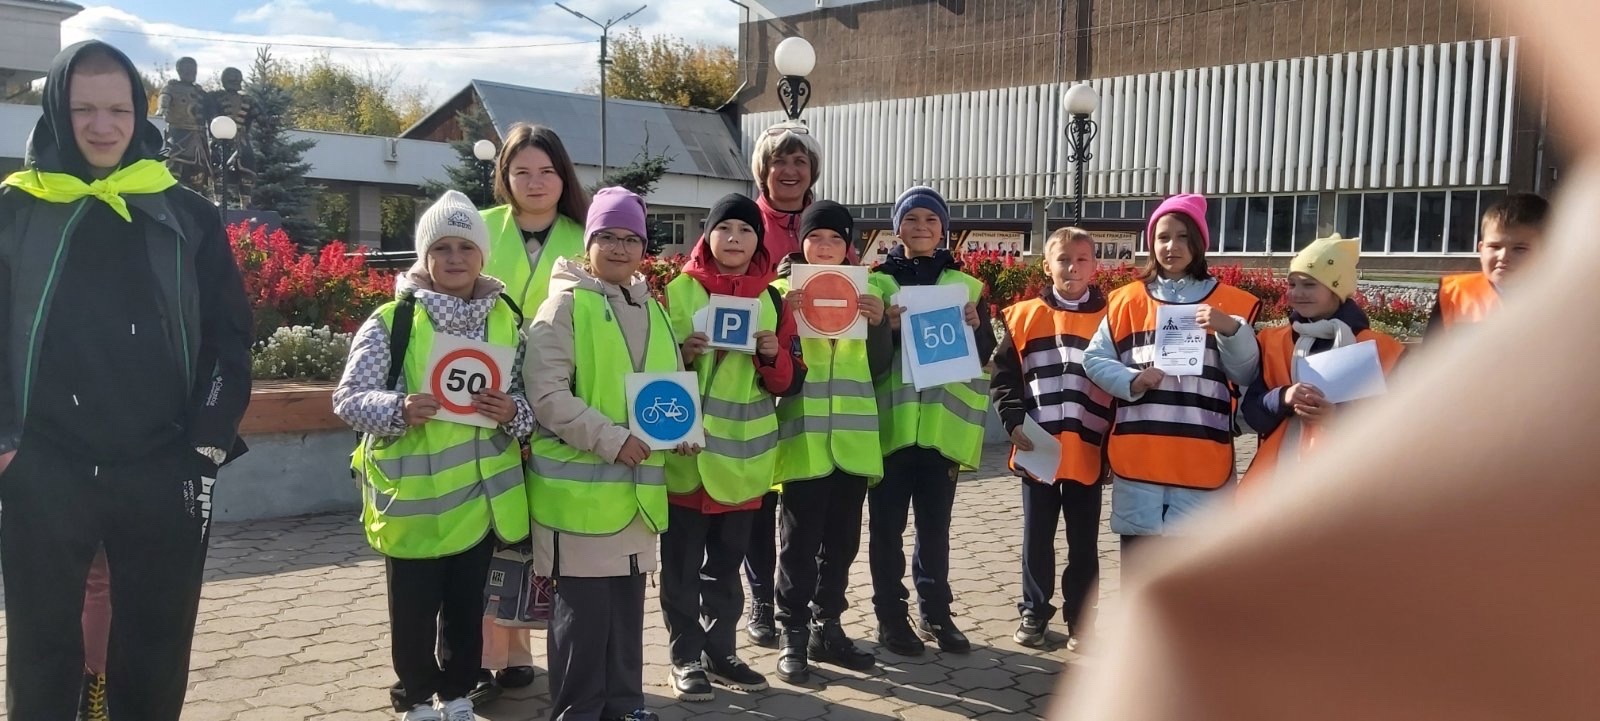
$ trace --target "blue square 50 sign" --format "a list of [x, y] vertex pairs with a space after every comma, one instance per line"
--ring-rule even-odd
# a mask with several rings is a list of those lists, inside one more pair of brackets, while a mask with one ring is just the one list
[[961, 308], [954, 306], [911, 315], [910, 320], [917, 362], [924, 365], [965, 357], [969, 353], [963, 326], [963, 314]]

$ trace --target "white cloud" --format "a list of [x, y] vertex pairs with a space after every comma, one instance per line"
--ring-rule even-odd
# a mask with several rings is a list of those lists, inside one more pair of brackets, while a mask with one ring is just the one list
[[317, 8], [308, 0], [271, 0], [254, 9], [237, 12], [232, 21], [236, 24], [259, 26], [272, 35], [305, 35], [364, 38], [370, 37], [371, 32], [359, 25], [340, 21], [334, 13]]

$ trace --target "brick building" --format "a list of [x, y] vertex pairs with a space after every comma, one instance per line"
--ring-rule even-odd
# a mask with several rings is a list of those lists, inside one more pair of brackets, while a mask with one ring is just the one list
[[1471, 261], [1479, 209], [1510, 190], [1548, 190], [1553, 162], [1544, 148], [1545, 110], [1540, 78], [1501, 6], [1489, 11], [1463, 0], [768, 0], [754, 2], [740, 33], [745, 143], [781, 117], [772, 50], [785, 36], [804, 36], [818, 52], [810, 105], [803, 115], [828, 156], [819, 192], [856, 209], [868, 228], [884, 228], [895, 194], [914, 183], [933, 184], [951, 199], [956, 231], [989, 231], [965, 237], [1035, 248], [1043, 232], [1069, 222], [1073, 190], [1059, 98], [1072, 83], [1089, 82], [1099, 91], [1098, 128], [1086, 183], [1085, 226], [1137, 235], [1158, 198], [1177, 192], [1202, 192], [1211, 197], [1212, 251], [1251, 262], [1286, 258], [1320, 232], [1362, 237], [1367, 267], [1445, 268]]

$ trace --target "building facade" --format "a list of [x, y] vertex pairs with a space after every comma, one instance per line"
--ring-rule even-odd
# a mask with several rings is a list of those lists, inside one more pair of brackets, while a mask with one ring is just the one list
[[1210, 196], [1213, 252], [1251, 262], [1283, 261], [1320, 233], [1361, 237], [1368, 267], [1449, 268], [1472, 262], [1479, 210], [1510, 190], [1545, 190], [1542, 89], [1519, 38], [1510, 34], [1502, 8], [1490, 13], [1456, 0], [1092, 0], [951, 2], [947, 0], [771, 0], [760, 3], [741, 29], [741, 59], [750, 89], [742, 98], [746, 139], [782, 118], [770, 59], [776, 43], [791, 35], [803, 36], [817, 48], [811, 103], [803, 115], [828, 156], [818, 192], [855, 208], [868, 226], [886, 227], [889, 206], [900, 191], [913, 184], [932, 184], [949, 198], [957, 237], [1036, 248], [1044, 232], [1071, 222], [1074, 188], [1059, 97], [1072, 83], [1087, 82], [1099, 92], [1098, 129], [1086, 170], [1084, 226], [1123, 233], [1137, 247], [1144, 219], [1162, 197], [1181, 191]]

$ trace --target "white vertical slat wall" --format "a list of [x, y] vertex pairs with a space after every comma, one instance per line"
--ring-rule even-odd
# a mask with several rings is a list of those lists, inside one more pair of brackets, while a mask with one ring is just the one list
[[[1227, 194], [1504, 185], [1508, 180], [1519, 43], [1516, 37], [1377, 50], [1091, 80], [1101, 97], [1086, 191], [1090, 197], [1154, 197], [1179, 192]], [[1069, 196], [1073, 180], [1063, 137], [1066, 118], [1058, 103], [1069, 82], [812, 108], [804, 116], [825, 154], [818, 195], [853, 205], [887, 204], [913, 183], [933, 184], [953, 202], [1010, 201]], [[748, 153], [766, 128], [782, 119], [780, 112], [745, 115], [742, 122]]]

